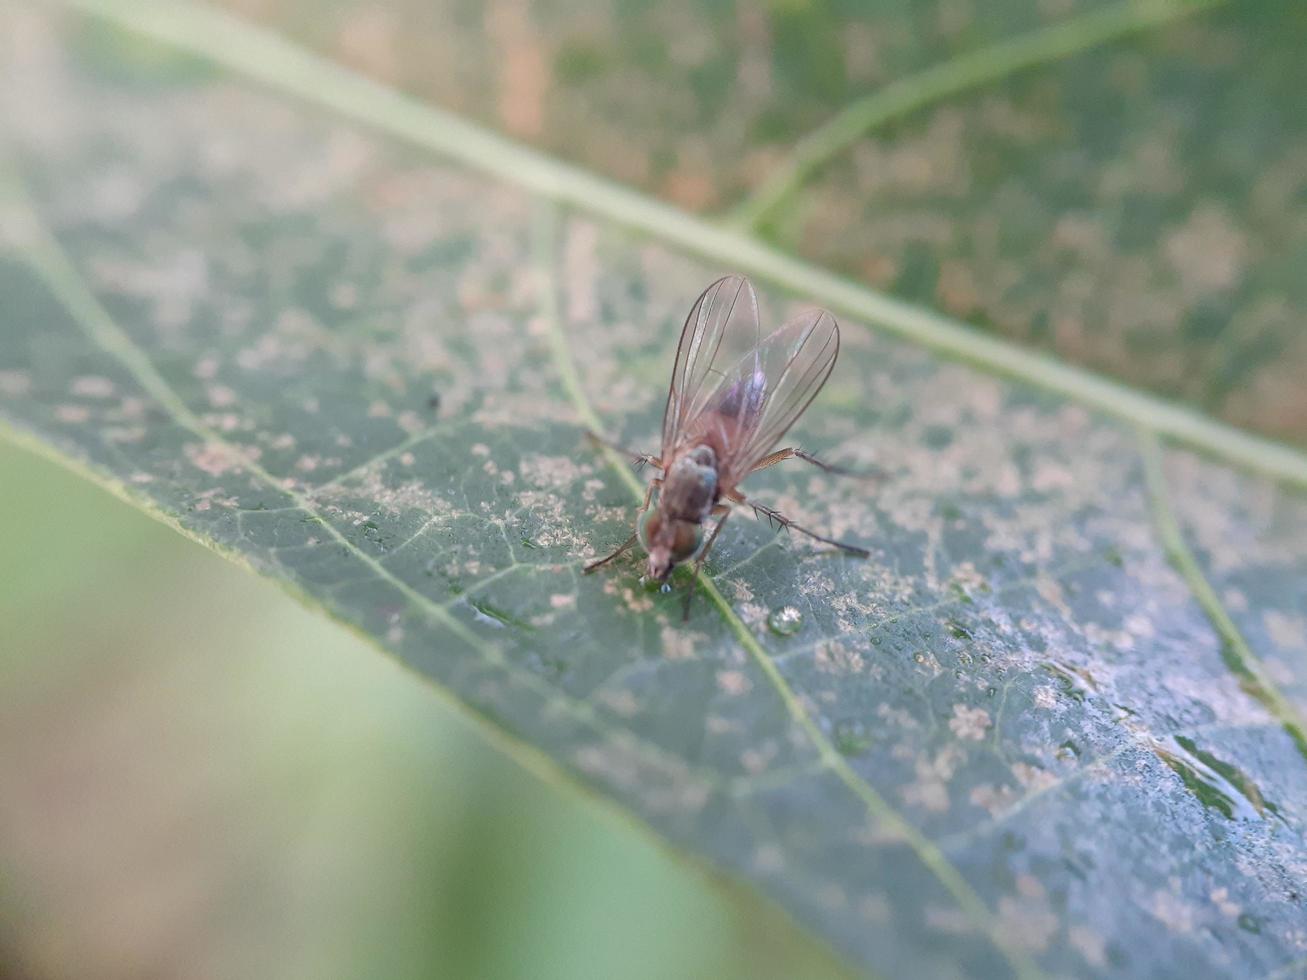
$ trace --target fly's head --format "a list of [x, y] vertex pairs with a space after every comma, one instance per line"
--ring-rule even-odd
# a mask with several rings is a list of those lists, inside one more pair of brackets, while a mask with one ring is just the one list
[[661, 582], [667, 580], [676, 565], [694, 558], [703, 546], [703, 528], [701, 524], [668, 516], [661, 506], [648, 510], [639, 522], [639, 538], [648, 555], [647, 566], [648, 577]]

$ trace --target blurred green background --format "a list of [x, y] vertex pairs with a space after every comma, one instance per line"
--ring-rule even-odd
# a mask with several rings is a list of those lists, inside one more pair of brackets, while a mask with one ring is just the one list
[[7, 978], [366, 977], [822, 977], [838, 969], [781, 915], [670, 856], [642, 832], [576, 794], [545, 785], [482, 739], [476, 725], [370, 646], [261, 581], [54, 464], [0, 441], [0, 637], [0, 975]]

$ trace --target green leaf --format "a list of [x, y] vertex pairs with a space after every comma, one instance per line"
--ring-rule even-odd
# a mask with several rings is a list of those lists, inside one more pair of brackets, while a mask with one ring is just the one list
[[399, 0], [380, 9], [364, 0], [283, 0], [259, 6], [254, 16], [346, 64], [690, 209], [727, 214], [789, 250], [890, 292], [1276, 437], [1307, 445], [1306, 285], [1298, 272], [1307, 259], [1307, 117], [1300, 94], [1307, 82], [1301, 51], [1307, 40], [1307, 5], [1216, 0], [936, 0], [859, 4], [836, 0], [737, 5], [691, 0], [670, 4], [517, 2], [493, 4]]
[[[1307, 401], [1301, 379], [1307, 360], [1302, 323], [1307, 287], [1299, 273], [1307, 254], [1307, 115], [1298, 96], [1307, 82], [1301, 51], [1307, 39], [1307, 8], [1300, 4], [1235, 3], [1210, 11], [1208, 3], [1130, 3], [1105, 5], [1057, 24], [1075, 39], [1140, 15], [1201, 14], [955, 95], [918, 113], [857, 118], [858, 103], [829, 123], [848, 122], [801, 191], [759, 219], [771, 239], [826, 265], [858, 275], [904, 298], [928, 304], [1271, 435], [1307, 445]], [[1003, 49], [984, 47], [941, 66], [946, 83], [977, 62], [1002, 64]], [[877, 93], [918, 92], [935, 77], [925, 72]]]
[[[846, 283], [779, 253], [518, 146], [333, 65], [203, 5], [84, 0], [87, 14], [14, 6], [0, 16], [9, 47], [0, 110], [11, 156], [0, 196], [0, 415], [10, 428], [202, 541], [270, 576], [395, 655], [510, 737], [524, 763], [589, 786], [687, 853], [753, 885], [868, 971], [893, 976], [1290, 976], [1307, 955], [1307, 725], [1307, 458]], [[680, 596], [644, 589], [635, 559], [588, 578], [579, 565], [629, 535], [642, 485], [614, 456], [590, 450], [580, 432], [587, 424], [652, 449], [676, 335], [690, 300], [725, 267], [757, 274], [769, 320], [816, 301], [842, 314], [843, 358], [795, 437], [835, 461], [887, 470], [876, 490], [794, 465], [764, 472], [747, 490], [807, 524], [868, 545], [873, 558], [858, 562], [738, 518], [726, 527], [689, 624], [680, 623]]]

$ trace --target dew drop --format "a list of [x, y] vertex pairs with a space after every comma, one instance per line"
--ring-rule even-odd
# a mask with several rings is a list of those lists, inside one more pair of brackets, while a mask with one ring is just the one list
[[664, 595], [672, 593], [672, 586], [670, 582], [662, 582], [659, 587], [659, 592]]
[[551, 680], [558, 680], [568, 670], [566, 661], [558, 657], [540, 656], [528, 658], [528, 663], [536, 672]]
[[1062, 743], [1058, 748], [1055, 754], [1058, 759], [1064, 761], [1070, 761], [1079, 758], [1080, 751], [1078, 747], [1073, 741], [1067, 740]]
[[797, 633], [802, 627], [804, 621], [802, 612], [794, 606], [787, 605], [772, 611], [768, 619], [768, 625], [772, 632], [781, 636], [791, 636]]
[[914, 661], [918, 664], [924, 664], [926, 660], [926, 657], [924, 653], [919, 651], [913, 654]]

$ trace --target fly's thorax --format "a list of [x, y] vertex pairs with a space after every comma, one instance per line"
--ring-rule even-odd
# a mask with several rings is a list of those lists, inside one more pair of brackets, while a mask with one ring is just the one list
[[680, 455], [668, 469], [659, 496], [658, 508], [670, 517], [699, 524], [709, 516], [718, 498], [718, 477], [716, 453], [707, 444], [700, 444]]

